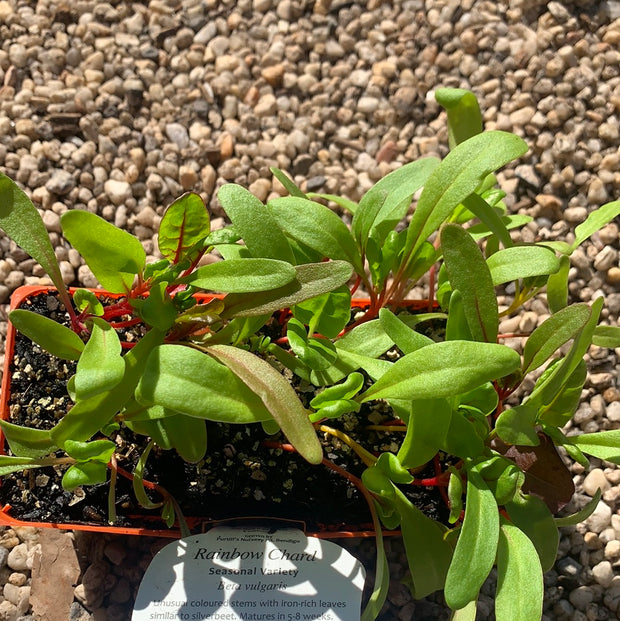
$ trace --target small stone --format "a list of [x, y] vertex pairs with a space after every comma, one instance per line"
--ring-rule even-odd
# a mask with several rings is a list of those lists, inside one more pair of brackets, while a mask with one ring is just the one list
[[620, 557], [620, 540], [614, 539], [606, 543], [604, 552], [606, 560], [614, 561]]
[[580, 586], [575, 589], [569, 594], [569, 599], [572, 604], [579, 610], [585, 610], [589, 604], [593, 601], [594, 597], [592, 591], [589, 587], [585, 586]]
[[275, 96], [269, 93], [260, 97], [257, 104], [254, 109], [254, 113], [259, 117], [263, 117], [272, 116], [276, 114], [277, 110], [277, 102]]
[[224, 132], [221, 137], [219, 146], [220, 150], [220, 157], [221, 161], [231, 158], [234, 152], [234, 140], [232, 135], [228, 132]]
[[29, 557], [27, 544], [21, 543], [13, 548], [8, 555], [7, 564], [13, 571], [23, 571], [31, 569], [28, 565], [29, 561]]
[[75, 186], [75, 180], [72, 174], [64, 170], [56, 170], [52, 175], [46, 184], [45, 187], [50, 193], [63, 196], [69, 193]]
[[594, 266], [597, 271], [608, 271], [613, 266], [617, 267], [618, 259], [618, 251], [610, 246], [605, 246], [596, 256], [594, 260]]
[[198, 176], [196, 171], [191, 166], [183, 165], [179, 167], [179, 181], [184, 190], [190, 190], [194, 188], [198, 180]]
[[364, 96], [358, 100], [357, 105], [357, 109], [361, 112], [365, 114], [371, 114], [377, 110], [380, 103], [378, 99], [374, 97]]
[[275, 65], [264, 68], [261, 72], [262, 77], [273, 87], [278, 87], [282, 82], [284, 76], [285, 70], [284, 65], [280, 64]]
[[588, 474], [584, 480], [583, 485], [584, 492], [593, 497], [599, 488], [603, 492], [610, 488], [610, 484], [602, 470], [598, 468], [595, 468]]
[[564, 212], [564, 218], [567, 222], [574, 223], [579, 223], [584, 221], [588, 214], [586, 207], [569, 207]]
[[601, 500], [592, 514], [586, 521], [586, 525], [592, 532], [599, 533], [601, 532], [610, 525], [611, 521], [612, 510], [605, 502]]
[[592, 568], [592, 574], [597, 583], [605, 588], [609, 587], [615, 574], [611, 563], [607, 560], [599, 563]]
[[110, 179], [104, 183], [104, 191], [107, 197], [115, 205], [120, 205], [126, 202], [130, 198], [132, 197], [131, 186], [128, 182]]
[[179, 123], [168, 123], [165, 128], [166, 134], [169, 140], [177, 145], [179, 149], [186, 149], [189, 145], [189, 137], [187, 129]]

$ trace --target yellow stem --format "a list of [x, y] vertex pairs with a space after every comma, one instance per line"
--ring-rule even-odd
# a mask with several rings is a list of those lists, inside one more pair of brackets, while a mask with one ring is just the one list
[[360, 458], [366, 466], [371, 467], [377, 462], [376, 458], [348, 435], [341, 431], [324, 425], [319, 425], [317, 428], [318, 430], [338, 438], [340, 440], [349, 446]]
[[365, 429], [386, 432], [401, 432], [405, 433], [407, 431], [407, 427], [404, 425], [388, 426], [390, 425], [368, 425]]

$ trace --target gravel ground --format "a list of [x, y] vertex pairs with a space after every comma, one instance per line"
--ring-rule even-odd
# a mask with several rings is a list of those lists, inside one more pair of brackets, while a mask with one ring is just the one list
[[[240, 182], [263, 200], [284, 190], [268, 173], [271, 165], [287, 170], [307, 190], [341, 193], [356, 201], [383, 174], [422, 155], [446, 155], [445, 118], [431, 97], [433, 89], [446, 86], [471, 88], [479, 97], [487, 128], [507, 129], [525, 137], [530, 153], [500, 174], [500, 184], [511, 195], [510, 209], [536, 218], [522, 232], [523, 239], [572, 239], [572, 230], [594, 208], [620, 196], [620, 1], [463, 0], [409, 0], [350, 2], [339, 0], [156, 0], [137, 2], [78, 0], [0, 0], [0, 169], [20, 182], [41, 209], [68, 284], [94, 286], [93, 276], [59, 237], [59, 216], [70, 207], [95, 211], [141, 238], [149, 255], [154, 255], [153, 234], [164, 207], [185, 190], [198, 191], [221, 217], [214, 193], [223, 182]], [[589, 621], [619, 618], [620, 608], [620, 469], [594, 459], [590, 473], [573, 468], [580, 503], [602, 488], [604, 497], [587, 524], [564, 530], [556, 567], [546, 576], [545, 619]], [[81, 620], [128, 619], [135, 588], [159, 541], [77, 535], [80, 579], [69, 601], [57, 605], [54, 617]], [[576, 302], [606, 294], [605, 322], [617, 325], [620, 308], [619, 223], [611, 223], [573, 256], [571, 295]], [[52, 614], [33, 616], [29, 607], [32, 562], [46, 542], [39, 532], [29, 528], [4, 530], [0, 539], [0, 620], [52, 619]], [[591, 371], [573, 426], [589, 432], [620, 427], [617, 351], [591, 349]], [[21, 284], [46, 282], [40, 267], [0, 236], [0, 352], [6, 329], [6, 305], [11, 291]], [[404, 570], [402, 545], [393, 540], [389, 546], [393, 579], [385, 619], [445, 619], [445, 609], [433, 601], [414, 603], [399, 580]], [[534, 302], [517, 325], [507, 319], [501, 329], [530, 330], [544, 318], [544, 305]], [[479, 619], [492, 619], [492, 578], [479, 599]], [[371, 541], [355, 545], [357, 555], [372, 557]]]

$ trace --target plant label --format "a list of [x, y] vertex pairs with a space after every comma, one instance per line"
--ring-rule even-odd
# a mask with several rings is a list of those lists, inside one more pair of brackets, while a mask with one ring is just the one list
[[176, 620], [209, 621], [359, 621], [365, 573], [362, 564], [347, 551], [334, 543], [307, 536], [295, 529], [269, 530], [265, 528], [241, 528], [217, 527], [206, 533], [182, 539], [169, 544], [157, 554], [146, 572], [139, 589], [131, 621]]

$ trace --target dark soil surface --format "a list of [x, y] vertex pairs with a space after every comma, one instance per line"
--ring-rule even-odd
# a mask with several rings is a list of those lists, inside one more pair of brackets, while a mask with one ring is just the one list
[[[325, 466], [312, 466], [297, 455], [264, 445], [265, 441], [276, 442], [284, 440], [279, 436], [267, 436], [260, 426], [236, 426], [207, 422], [208, 449], [206, 457], [198, 464], [185, 463], [174, 451], [153, 450], [148, 460], [145, 479], [161, 485], [175, 497], [192, 526], [197, 527], [201, 521], [250, 516], [286, 519], [305, 523], [308, 530], [357, 530], [370, 528], [370, 514], [365, 501], [355, 486]], [[27, 521], [52, 521], [60, 523], [104, 523], [107, 519], [108, 485], [103, 484], [66, 492], [61, 486], [62, 469], [58, 467], [26, 471], [5, 477], [0, 488], [0, 504], [12, 505], [11, 515]], [[66, 392], [65, 382], [75, 372], [75, 363], [53, 358], [24, 336], [17, 335], [11, 371], [10, 419], [13, 423], [50, 429], [73, 404]], [[137, 505], [129, 481], [119, 477], [116, 494], [117, 524], [136, 527], [161, 527], [156, 512], [148, 512]], [[118, 447], [118, 466], [131, 472], [147, 442], [146, 438], [123, 428], [112, 436]], [[407, 486], [404, 491], [427, 515], [446, 521], [446, 508], [436, 489]], [[359, 477], [365, 466], [340, 440], [323, 439], [325, 457]], [[66, 321], [65, 315], [55, 295], [42, 294], [25, 304], [28, 309]], [[397, 449], [396, 438], [382, 432], [366, 431], [367, 437], [355, 437], [371, 453]], [[356, 421], [329, 421], [336, 428]], [[370, 411], [362, 410], [355, 416], [362, 422]], [[388, 421], [393, 416], [387, 408], [383, 416]], [[435, 474], [430, 467], [422, 476]], [[359, 434], [365, 429], [363, 424], [358, 426]]]

